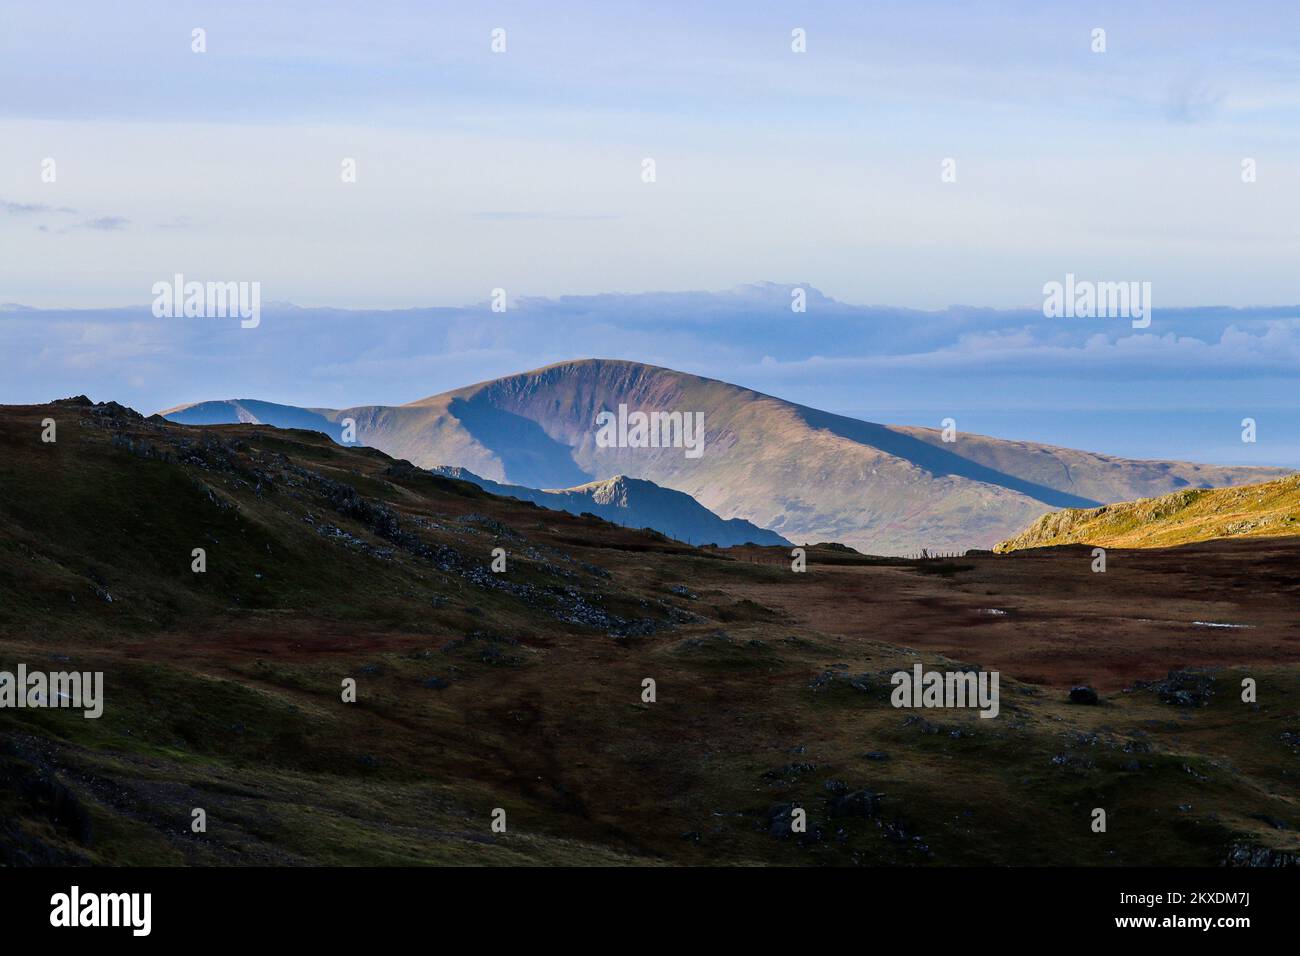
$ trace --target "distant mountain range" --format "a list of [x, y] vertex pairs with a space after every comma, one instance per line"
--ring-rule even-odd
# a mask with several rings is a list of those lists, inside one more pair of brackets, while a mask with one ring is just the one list
[[[840, 541], [865, 552], [881, 554], [991, 547], [1049, 511], [1164, 494], [1181, 489], [1232, 486], [1285, 476], [1289, 469], [1198, 465], [1184, 462], [1131, 460], [1045, 445], [959, 433], [951, 443], [936, 429], [882, 425], [820, 411], [727, 383], [636, 362], [592, 359], [566, 362], [461, 388], [400, 406], [359, 406], [343, 409], [302, 408], [248, 400], [206, 401], [163, 411], [171, 420], [192, 424], [258, 422], [284, 427], [313, 428], [341, 441], [345, 420], [355, 423], [355, 440], [425, 468], [459, 466], [492, 481], [538, 488], [571, 489], [616, 475], [642, 479], [686, 494], [722, 519], [741, 518], [796, 542]], [[621, 404], [634, 411], [703, 415], [705, 442], [698, 458], [677, 447], [603, 447], [596, 416], [618, 410]]]
[[661, 487], [651, 482], [619, 475], [567, 489], [545, 490], [501, 483], [483, 478], [461, 467], [437, 466], [432, 472], [474, 483], [494, 494], [531, 501], [544, 507], [576, 514], [590, 513], [625, 527], [654, 529], [678, 540], [697, 545], [714, 544], [724, 547], [749, 543], [788, 546], [790, 542], [773, 532], [741, 519], [721, 519], [685, 493]]
[[1044, 515], [1020, 534], [996, 545], [999, 552], [1078, 543], [1120, 548], [1145, 548], [1168, 547], [1206, 540], [1248, 536], [1275, 537], [1300, 535], [1300, 473], [1266, 483], [1219, 489], [1191, 489], [1153, 498], [1115, 504], [1087, 510], [1065, 510]]

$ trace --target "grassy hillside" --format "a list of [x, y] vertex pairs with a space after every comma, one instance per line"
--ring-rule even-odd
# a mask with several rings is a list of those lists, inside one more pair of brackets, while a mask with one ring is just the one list
[[[241, 425], [198, 428], [144, 419], [121, 407], [73, 400], [40, 407], [0, 407], [0, 666], [104, 671], [105, 716], [94, 721], [68, 710], [0, 709], [0, 864], [499, 864], [1203, 864], [1294, 859], [1300, 813], [1293, 781], [1300, 744], [1300, 650], [1286, 640], [1297, 607], [1296, 553], [1208, 555], [1187, 568], [1152, 551], [1146, 565], [1097, 577], [1063, 554], [914, 562], [811, 548], [806, 573], [792, 573], [788, 548], [704, 551], [590, 518], [545, 510], [425, 473], [370, 449], [339, 448], [317, 433]], [[1002, 671], [1001, 716], [983, 721], [972, 711], [900, 711], [889, 705], [889, 674], [919, 661], [930, 667], [982, 666]], [[1218, 613], [1253, 625], [1209, 644], [1181, 636], [1182, 622]], [[1103, 700], [1088, 708], [1067, 701], [1072, 681], [1094, 681]], [[1259, 680], [1260, 703], [1246, 707], [1236, 697], [1243, 673]], [[789, 832], [791, 807], [807, 809], [808, 833]], [[1094, 806], [1109, 809], [1108, 834], [1089, 829]], [[39, 441], [44, 418], [58, 421], [58, 442]], [[505, 573], [489, 571], [493, 548], [509, 554]], [[207, 811], [207, 833], [191, 831], [193, 809]], [[507, 833], [491, 831], [493, 809], [507, 811]], [[193, 548], [206, 549], [207, 572], [191, 570]], [[341, 700], [345, 678], [357, 681], [356, 703]], [[642, 701], [644, 679], [657, 681], [657, 700]]]
[[1193, 542], [1234, 537], [1300, 535], [1300, 473], [1274, 481], [1226, 489], [1190, 489], [1162, 496], [1084, 510], [1070, 509], [1046, 514], [1018, 535], [996, 545], [999, 552], [1077, 543], [1120, 548], [1172, 547]]

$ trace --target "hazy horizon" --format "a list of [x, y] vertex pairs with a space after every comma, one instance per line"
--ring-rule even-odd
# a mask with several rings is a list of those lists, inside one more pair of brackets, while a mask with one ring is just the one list
[[[951, 415], [965, 431], [1139, 458], [1300, 467], [1300, 413], [1294, 400], [1294, 369], [1300, 366], [1300, 307], [1161, 309], [1157, 303], [1150, 328], [1134, 329], [1123, 319], [1046, 319], [1039, 310], [997, 310], [958, 306], [934, 312], [839, 302], [806, 285], [757, 283], [723, 291], [509, 299], [505, 313], [492, 312], [488, 300], [466, 306], [400, 310], [313, 309], [266, 301], [260, 326], [243, 330], [234, 319], [154, 318], [146, 305], [122, 309], [0, 310], [0, 320], [11, 356], [11, 372], [0, 385], [0, 402], [28, 403], [83, 393], [152, 412], [196, 401], [241, 398], [312, 407], [399, 405], [459, 387], [568, 360], [593, 357], [639, 361], [726, 381], [804, 405], [870, 421], [934, 427]], [[1248, 416], [1258, 421], [1258, 442], [1242, 444], [1240, 422]], [[804, 290], [807, 312], [790, 311], [792, 290]]]

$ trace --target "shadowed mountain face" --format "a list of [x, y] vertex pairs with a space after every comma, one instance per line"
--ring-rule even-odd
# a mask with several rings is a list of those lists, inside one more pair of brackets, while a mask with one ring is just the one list
[[939, 446], [932, 445], [903, 431], [876, 424], [859, 421], [811, 409], [805, 409], [804, 418], [813, 427], [824, 428], [841, 437], [912, 462], [937, 477], [957, 476], [1020, 492], [1041, 501], [1061, 507], [1086, 507], [1098, 503], [1088, 499], [1014, 476], [983, 465]]
[[455, 398], [448, 407], [449, 414], [456, 419], [476, 443], [496, 450], [505, 476], [527, 475], [536, 486], [544, 488], [563, 488], [587, 482], [591, 477], [575, 463], [568, 445], [551, 437], [539, 423], [527, 417], [500, 409], [476, 397], [472, 400]]
[[[718, 381], [629, 361], [587, 360], [564, 363], [463, 388], [398, 407], [364, 406], [333, 411], [297, 409], [247, 402], [208, 402], [164, 412], [170, 418], [199, 415], [234, 423], [256, 405], [259, 422], [285, 426], [288, 412], [322, 416], [336, 426], [346, 418], [355, 420], [358, 441], [425, 467], [456, 465], [492, 480], [534, 487], [567, 487], [617, 474], [644, 479], [685, 493], [722, 518], [743, 518], [795, 542], [839, 540], [866, 552], [887, 553], [991, 547], [1049, 511], [1163, 494], [1185, 488], [1230, 486], [1281, 477], [1288, 470], [1129, 460], [1050, 446], [958, 433], [954, 442], [944, 442], [939, 430], [874, 424], [827, 413]], [[703, 414], [705, 440], [701, 455], [689, 458], [682, 447], [601, 447], [596, 416], [622, 406], [629, 412]]]
[[680, 541], [695, 544], [715, 544], [722, 548], [742, 544], [789, 545], [780, 535], [741, 519], [721, 519], [687, 495], [644, 480], [618, 476], [568, 489], [543, 490], [499, 483], [482, 478], [463, 468], [442, 465], [431, 471], [453, 478], [472, 482], [494, 494], [531, 501], [543, 507], [565, 511], [575, 514], [590, 513], [625, 527], [651, 528]]

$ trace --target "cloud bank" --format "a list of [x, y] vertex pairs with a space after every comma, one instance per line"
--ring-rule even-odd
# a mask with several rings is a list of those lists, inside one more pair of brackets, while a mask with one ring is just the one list
[[[399, 404], [466, 384], [571, 358], [602, 357], [643, 361], [729, 381], [802, 403], [875, 421], [932, 425], [951, 414], [966, 429], [1136, 456], [1300, 465], [1300, 421], [1296, 421], [1295, 383], [1300, 364], [1300, 307], [1157, 309], [1150, 329], [1134, 330], [1121, 319], [1045, 319], [1041, 312], [962, 307], [931, 311], [842, 303], [807, 284], [758, 283], [725, 291], [595, 295], [509, 300], [506, 313], [493, 312], [487, 300], [465, 306], [388, 311], [309, 308], [267, 301], [257, 330], [219, 319], [155, 319], [147, 306], [107, 310], [37, 310], [0, 306], [0, 341], [8, 358], [0, 402], [35, 402], [80, 392], [124, 402], [147, 412], [185, 402], [219, 398], [255, 398], [295, 405], [339, 407], [364, 403]], [[1261, 421], [1259, 446], [1240, 447], [1237, 422], [1247, 414]], [[791, 312], [792, 292], [803, 289], [807, 311]]]

